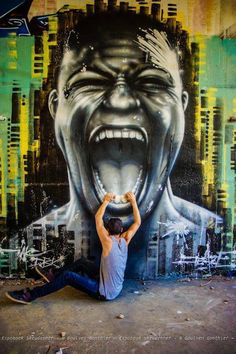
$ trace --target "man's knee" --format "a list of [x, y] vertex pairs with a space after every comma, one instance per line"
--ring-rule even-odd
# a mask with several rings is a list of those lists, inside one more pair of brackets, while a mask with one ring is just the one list
[[64, 271], [62, 274], [63, 277], [66, 283], [67, 283], [72, 279], [74, 278], [74, 272], [68, 271]]

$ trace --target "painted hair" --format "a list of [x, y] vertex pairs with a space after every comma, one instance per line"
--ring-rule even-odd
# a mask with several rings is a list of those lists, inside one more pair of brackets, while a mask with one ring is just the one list
[[[89, 13], [84, 13], [71, 10], [70, 12], [60, 13], [60, 19], [57, 37], [58, 45], [52, 51], [51, 64], [53, 68], [53, 72], [50, 78], [52, 84], [53, 77], [53, 87], [57, 87], [57, 81], [60, 70], [61, 61], [65, 52], [68, 50], [79, 49], [92, 42], [95, 48], [98, 42], [113, 38], [117, 36], [125, 38], [127, 33], [135, 33], [139, 38], [144, 36], [143, 28], [145, 30], [150, 29], [165, 33], [167, 41], [172, 49], [176, 52], [178, 62], [183, 83], [189, 80], [189, 71], [191, 71], [191, 65], [190, 52], [188, 46], [188, 36], [186, 31], [182, 30], [180, 23], [177, 22], [175, 29], [172, 24], [158, 21], [154, 16], [129, 12], [109, 11], [105, 11], [93, 14]], [[188, 79], [185, 78], [186, 68], [190, 68], [187, 75]]]

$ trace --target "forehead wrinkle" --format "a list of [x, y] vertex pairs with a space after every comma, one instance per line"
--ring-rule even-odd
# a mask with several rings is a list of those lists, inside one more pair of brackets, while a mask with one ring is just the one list
[[[115, 38], [115, 40], [111, 40], [102, 41], [99, 43], [93, 43], [93, 45], [89, 42], [87, 45], [78, 43], [77, 47], [72, 49], [68, 48], [64, 53], [62, 62], [60, 68], [60, 74], [61, 78], [65, 78], [67, 76], [71, 76], [72, 72], [81, 70], [84, 65], [88, 68], [98, 69], [109, 75], [116, 76], [119, 71], [126, 71], [125, 67], [138, 65], [144, 61], [144, 57], [143, 52], [135, 42], [134, 39], [120, 38]], [[124, 64], [122, 67], [116, 64], [116, 59], [118, 63], [124, 59]]]
[[97, 51], [97, 52], [95, 56], [95, 60], [92, 61], [89, 67], [94, 68], [102, 71], [113, 76], [114, 77], [121, 72], [123, 73], [126, 72], [133, 72], [134, 65], [136, 67], [137, 67], [141, 64], [140, 59], [133, 55], [128, 56], [126, 55], [122, 55], [122, 53], [119, 53], [119, 55], [110, 55], [106, 54], [101, 51]]
[[103, 56], [110, 57], [133, 58], [137, 58], [139, 59], [143, 58], [143, 54], [137, 46], [137, 48], [132, 45], [128, 45], [130, 46], [112, 46], [103, 48], [102, 47], [100, 51]]
[[79, 61], [83, 61], [87, 54], [89, 50], [89, 47], [79, 47], [72, 49], [67, 49], [64, 53], [63, 55], [62, 66], [65, 65], [69, 60], [69, 65], [72, 65], [78, 62]]
[[138, 43], [140, 49], [149, 55], [152, 63], [157, 67], [161, 68], [166, 71], [169, 72], [174, 81], [176, 86], [182, 87], [182, 84], [180, 76], [180, 71], [176, 52], [171, 46], [167, 38], [166, 33], [155, 30], [147, 29], [149, 30], [142, 30], [144, 35], [137, 35], [138, 41], [135, 42]]
[[78, 47], [73, 49], [67, 48], [64, 53], [62, 61], [60, 67], [59, 77], [58, 84], [58, 90], [66, 84], [70, 78], [82, 69], [85, 63], [85, 59], [88, 52], [90, 48], [89, 47], [81, 46], [80, 48], [78, 44]]
[[94, 67], [96, 70], [96, 68], [113, 76], [117, 74], [115, 70], [106, 63], [106, 64], [103, 62], [100, 56], [99, 55], [91, 67], [95, 66]]
[[108, 74], [109, 75], [113, 76], [117, 74], [117, 70], [109, 63], [109, 59], [113, 59], [117, 58], [116, 56], [112, 57], [108, 56], [103, 56], [101, 55], [105, 53], [100, 53], [100, 51], [94, 51], [94, 52], [90, 59], [86, 56], [87, 52], [83, 51], [83, 53], [80, 53], [79, 50], [77, 51], [71, 51], [65, 54], [60, 69], [60, 76], [68, 74], [70, 77], [73, 76], [73, 73], [78, 71], [84, 67], [82, 66], [86, 66], [88, 68], [93, 68], [94, 70], [98, 69], [98, 70]]

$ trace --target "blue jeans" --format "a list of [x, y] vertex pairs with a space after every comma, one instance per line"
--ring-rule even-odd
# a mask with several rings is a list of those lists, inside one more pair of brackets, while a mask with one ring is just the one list
[[30, 290], [32, 301], [39, 297], [45, 296], [58, 290], [63, 288], [68, 285], [80, 290], [99, 300], [105, 300], [105, 297], [99, 294], [99, 284], [98, 269], [92, 263], [87, 261], [83, 259], [81, 259], [68, 266], [61, 268], [57, 274], [55, 274], [55, 279], [51, 282], [41, 286], [36, 287]]

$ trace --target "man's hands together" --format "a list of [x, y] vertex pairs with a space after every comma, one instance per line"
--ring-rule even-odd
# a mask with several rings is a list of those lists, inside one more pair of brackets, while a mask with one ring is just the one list
[[[128, 203], [129, 201], [132, 206], [135, 202], [136, 204], [136, 198], [133, 192], [127, 192], [125, 195], [125, 197]], [[115, 199], [116, 195], [114, 193], [111, 192], [107, 193], [104, 197], [103, 202], [105, 202], [109, 203]]]

